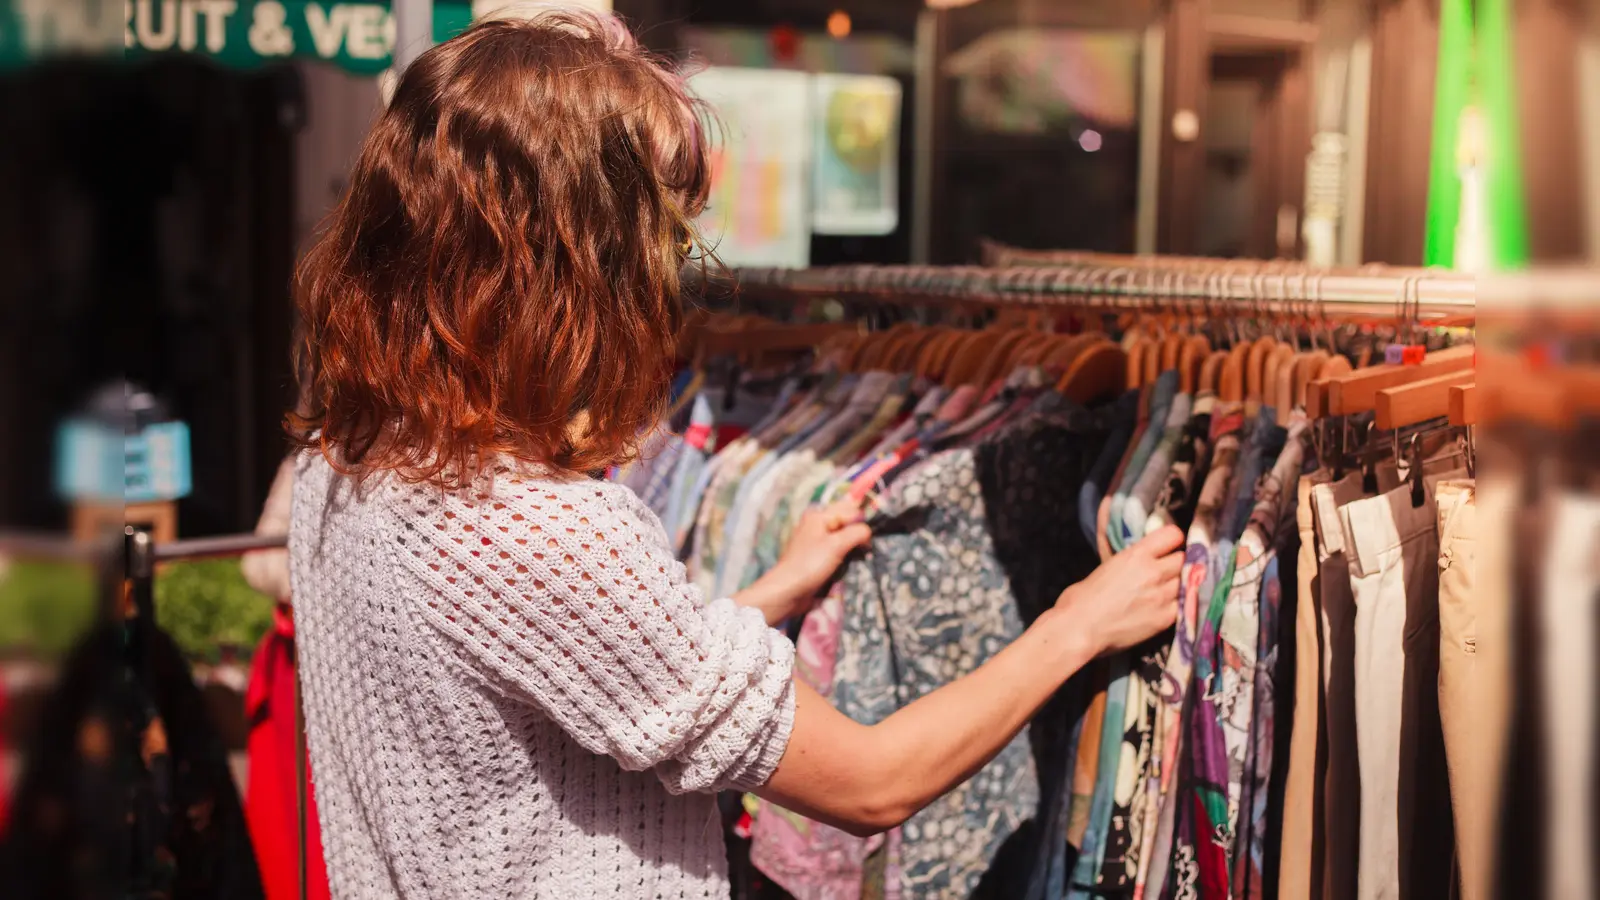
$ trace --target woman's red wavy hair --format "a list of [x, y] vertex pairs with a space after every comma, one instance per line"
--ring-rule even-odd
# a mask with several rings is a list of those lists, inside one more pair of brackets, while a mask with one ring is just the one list
[[424, 53], [408, 68], [362, 147], [349, 188], [297, 273], [303, 407], [288, 418], [289, 429], [302, 447], [315, 447], [342, 471], [362, 475], [380, 468], [453, 487], [466, 483], [492, 455], [501, 454], [583, 473], [629, 459], [663, 407], [681, 318], [679, 278], [710, 183], [703, 119], [680, 78], [639, 46], [618, 19], [577, 11], [543, 11], [526, 20], [487, 21]]

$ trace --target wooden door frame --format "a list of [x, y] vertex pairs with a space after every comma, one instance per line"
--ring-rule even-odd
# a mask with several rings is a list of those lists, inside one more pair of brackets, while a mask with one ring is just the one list
[[[1164, 17], [1165, 49], [1161, 120], [1153, 125], [1160, 129], [1160, 166], [1157, 219], [1157, 253], [1192, 255], [1198, 252], [1194, 225], [1204, 198], [1205, 146], [1203, 139], [1179, 140], [1173, 127], [1180, 111], [1194, 114], [1203, 132], [1214, 57], [1276, 59], [1281, 70], [1276, 88], [1267, 99], [1253, 149], [1255, 163], [1264, 167], [1270, 202], [1264, 202], [1250, 233], [1252, 246], [1276, 247], [1277, 209], [1286, 203], [1303, 212], [1305, 161], [1311, 146], [1312, 129], [1310, 52], [1318, 34], [1315, 24], [1211, 13], [1210, 0], [1170, 0]], [[1299, 256], [1302, 242], [1297, 225], [1292, 251]]]

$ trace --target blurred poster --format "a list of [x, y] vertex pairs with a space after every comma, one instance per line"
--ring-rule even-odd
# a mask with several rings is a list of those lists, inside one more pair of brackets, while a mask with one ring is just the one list
[[811, 134], [810, 75], [800, 72], [712, 66], [691, 77], [691, 89], [710, 106], [716, 119], [712, 123], [712, 190], [707, 209], [699, 219], [700, 229], [723, 263], [732, 266], [806, 267], [809, 263], [810, 227], [806, 190]]
[[898, 143], [902, 92], [898, 81], [881, 76], [817, 75], [814, 79], [816, 117], [815, 122], [812, 227], [815, 233], [834, 235], [885, 235], [897, 229]]
[[1138, 76], [1142, 35], [1136, 31], [1096, 31], [1019, 28], [989, 31], [950, 55], [943, 65], [943, 74], [957, 81], [957, 110], [960, 121], [971, 131], [1006, 134], [1044, 134], [1066, 126], [1074, 118], [1088, 119], [1102, 129], [1132, 129], [1136, 120]]

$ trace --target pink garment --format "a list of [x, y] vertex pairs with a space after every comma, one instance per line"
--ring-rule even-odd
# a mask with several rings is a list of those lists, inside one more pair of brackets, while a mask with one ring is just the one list
[[[861, 897], [865, 860], [885, 841], [885, 834], [862, 839], [759, 799], [752, 827], [751, 863], [798, 900], [857, 900]], [[825, 599], [806, 617], [796, 644], [796, 676], [825, 696], [830, 692], [843, 611], [842, 585], [836, 583]], [[889, 860], [885, 881], [885, 898], [898, 898], [898, 828], [889, 833]]]

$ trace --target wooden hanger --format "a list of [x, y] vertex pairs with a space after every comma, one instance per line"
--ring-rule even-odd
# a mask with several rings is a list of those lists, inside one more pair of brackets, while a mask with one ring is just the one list
[[1473, 382], [1476, 373], [1470, 369], [1463, 369], [1378, 391], [1375, 402], [1376, 424], [1379, 429], [1392, 430], [1448, 416], [1450, 404], [1451, 388]]
[[1327, 351], [1320, 348], [1301, 355], [1297, 355], [1293, 368], [1293, 407], [1306, 409], [1308, 402], [1307, 389], [1313, 377], [1327, 361], [1330, 355]]
[[946, 373], [944, 382], [946, 386], [952, 388], [973, 382], [994, 348], [1007, 334], [1003, 331], [990, 329], [977, 332], [967, 339], [956, 352]]
[[1135, 345], [1147, 337], [1145, 324], [1141, 316], [1134, 314], [1125, 314], [1119, 318], [1119, 323], [1124, 330], [1120, 343], [1124, 350], [1131, 353]]
[[1448, 413], [1450, 423], [1454, 426], [1474, 426], [1478, 424], [1480, 413], [1480, 397], [1475, 382], [1451, 386], [1449, 390]]
[[932, 333], [913, 355], [909, 365], [910, 369], [919, 377], [925, 378], [930, 377], [930, 362], [939, 344], [948, 338], [949, 330], [941, 326], [930, 330]]
[[1244, 367], [1245, 389], [1245, 400], [1254, 408], [1258, 408], [1263, 403], [1265, 391], [1265, 371], [1267, 359], [1279, 343], [1272, 335], [1265, 335], [1250, 344]]
[[1200, 377], [1201, 369], [1211, 350], [1210, 340], [1203, 335], [1196, 334], [1185, 339], [1177, 361], [1177, 367], [1180, 374], [1180, 384], [1183, 391], [1192, 394], [1200, 390]]
[[1267, 357], [1263, 379], [1263, 401], [1265, 405], [1282, 412], [1288, 412], [1292, 407], [1292, 361], [1296, 354], [1294, 348], [1286, 343], [1279, 343]]
[[1139, 376], [1141, 385], [1151, 383], [1160, 372], [1161, 342], [1152, 325], [1146, 322], [1136, 342], [1140, 350], [1140, 367]]
[[1183, 350], [1187, 343], [1186, 336], [1174, 329], [1170, 329], [1162, 340], [1161, 344], [1160, 367], [1161, 371], [1167, 371], [1179, 368], [1179, 360]]
[[927, 346], [936, 340], [948, 330], [941, 325], [916, 329], [905, 341], [899, 349], [892, 363], [892, 370], [898, 372], [920, 372], [918, 365]]
[[1053, 333], [1039, 333], [1032, 336], [1016, 350], [1014, 363], [1018, 366], [1036, 366], [1041, 365], [1049, 350], [1061, 340], [1063, 336]]
[[966, 343], [979, 335], [978, 331], [963, 329], [957, 329], [952, 332], [950, 339], [939, 344], [936, 355], [932, 363], [932, 370], [931, 375], [944, 383], [948, 377], [955, 360]]
[[1218, 389], [1219, 398], [1228, 402], [1240, 402], [1246, 399], [1245, 391], [1246, 387], [1245, 378], [1246, 361], [1252, 348], [1251, 344], [1241, 342], [1228, 351], [1219, 376]]
[[1306, 388], [1304, 408], [1308, 417], [1312, 419], [1320, 419], [1328, 416], [1328, 396], [1327, 387], [1329, 383], [1327, 380], [1317, 379], [1308, 383]]
[[942, 382], [948, 376], [950, 368], [963, 346], [977, 335], [978, 331], [959, 329], [953, 332], [949, 339], [941, 344], [933, 364], [934, 376]]
[[1086, 333], [1071, 336], [1054, 348], [1046, 358], [1044, 365], [1046, 369], [1065, 372], [1085, 349], [1108, 339], [1103, 334], [1093, 333]]
[[1148, 384], [1152, 383], [1166, 370], [1162, 367], [1163, 351], [1163, 342], [1152, 339], [1147, 346], [1143, 359], [1143, 366], [1142, 383]]
[[1214, 350], [1207, 355], [1202, 364], [1199, 377], [1200, 389], [1220, 394], [1221, 386], [1221, 374], [1230, 356], [1229, 351], [1219, 350]]
[[1141, 387], [1143, 383], [1143, 358], [1145, 346], [1141, 340], [1136, 339], [1130, 343], [1126, 341], [1122, 343], [1126, 368], [1125, 375], [1125, 383], [1131, 388]]
[[1335, 378], [1353, 372], [1354, 368], [1349, 360], [1341, 354], [1330, 354], [1328, 358], [1318, 369], [1315, 376], [1315, 380], [1323, 380]]
[[998, 379], [1009, 375], [1015, 368], [1013, 363], [1018, 347], [1034, 336], [1033, 332], [1018, 328], [1007, 331], [990, 351], [990, 356], [980, 364], [973, 382], [981, 387], [986, 387]]
[[875, 331], [864, 334], [843, 366], [844, 371], [855, 372], [864, 371], [873, 356], [878, 352], [877, 348], [891, 336], [891, 332], [881, 331]]
[[1360, 369], [1331, 379], [1329, 385], [1329, 411], [1334, 415], [1350, 415], [1375, 410], [1378, 391], [1453, 372], [1472, 368], [1476, 349], [1471, 346], [1462, 346], [1430, 353], [1419, 363], [1414, 365], [1386, 364]]
[[1078, 355], [1057, 385], [1058, 392], [1082, 405], [1088, 405], [1096, 401], [1118, 396], [1127, 388], [1126, 375], [1128, 367], [1125, 351], [1115, 343], [1108, 341], [1096, 341]]

